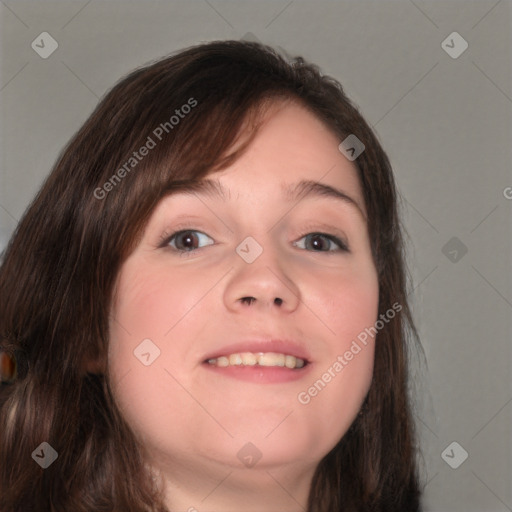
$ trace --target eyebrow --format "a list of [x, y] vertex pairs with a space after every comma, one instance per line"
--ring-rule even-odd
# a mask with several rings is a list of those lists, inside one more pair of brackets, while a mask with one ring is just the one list
[[[299, 201], [305, 198], [314, 198], [325, 197], [337, 200], [355, 208], [366, 222], [366, 216], [358, 202], [345, 192], [327, 184], [311, 180], [301, 180], [300, 182], [291, 185], [281, 184], [281, 188], [286, 200], [290, 202]], [[204, 195], [227, 202], [231, 197], [230, 191], [224, 187], [220, 181], [213, 179], [203, 179], [198, 182], [191, 183], [185, 188], [176, 190], [173, 192], [186, 193], [196, 193], [200, 195]]]

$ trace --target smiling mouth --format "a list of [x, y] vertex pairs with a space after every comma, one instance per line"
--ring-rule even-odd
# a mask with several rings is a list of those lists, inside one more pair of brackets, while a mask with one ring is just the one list
[[242, 366], [282, 367], [293, 370], [302, 368], [308, 364], [306, 360], [290, 355], [282, 353], [268, 352], [265, 353], [261, 352], [257, 353], [247, 352], [235, 353], [229, 355], [212, 358], [203, 361], [210, 365], [219, 367]]

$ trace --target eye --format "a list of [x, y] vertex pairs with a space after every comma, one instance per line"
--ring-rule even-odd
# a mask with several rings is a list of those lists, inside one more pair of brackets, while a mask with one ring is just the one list
[[[214, 244], [213, 240], [204, 233], [197, 230], [189, 229], [184, 229], [175, 232], [170, 235], [164, 234], [162, 237], [160, 247], [171, 247], [173, 250], [183, 254], [192, 252], [205, 246]], [[302, 235], [299, 241], [293, 244], [299, 247], [299, 248], [315, 252], [350, 252], [347, 244], [338, 237], [324, 233], [315, 232]], [[203, 238], [203, 246], [198, 245]], [[304, 239], [305, 243], [299, 242]]]
[[[349, 252], [348, 246], [341, 240], [337, 237], [333, 235], [329, 235], [324, 233], [309, 233], [302, 236], [301, 239], [306, 239], [305, 247], [298, 247], [308, 250], [310, 246], [314, 252], [337, 252], [341, 251], [345, 252]], [[339, 247], [337, 248], [332, 249], [333, 245]], [[298, 246], [298, 241], [294, 244]]]
[[[165, 235], [165, 239], [162, 244], [162, 247], [169, 246], [179, 252], [190, 252], [197, 249], [196, 245], [199, 239], [203, 238], [203, 240], [207, 239], [212, 240], [212, 239], [200, 231], [188, 229], [184, 230], [178, 231], [169, 236]], [[208, 243], [204, 245], [213, 245], [213, 240], [212, 243]]]

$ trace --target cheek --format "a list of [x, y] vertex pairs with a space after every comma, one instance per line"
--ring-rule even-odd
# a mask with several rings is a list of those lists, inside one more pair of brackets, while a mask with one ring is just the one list
[[374, 325], [378, 317], [379, 291], [378, 277], [372, 264], [368, 263], [359, 267], [347, 267], [320, 280], [312, 280], [308, 285], [308, 291], [305, 296], [305, 301], [314, 313], [319, 312], [315, 317], [319, 327], [325, 332], [331, 349], [342, 350], [350, 346], [350, 342], [369, 327]]
[[[115, 302], [110, 320], [109, 365], [110, 382], [117, 405], [135, 433], [144, 441], [162, 439], [167, 435], [182, 436], [183, 432], [173, 430], [176, 425], [173, 410], [170, 406], [169, 397], [173, 397], [173, 405], [184, 417], [191, 417], [198, 412], [185, 394], [179, 382], [186, 384], [176, 370], [185, 371], [176, 361], [180, 361], [184, 355], [183, 347], [190, 344], [169, 343], [173, 336], [179, 336], [180, 328], [186, 324], [186, 315], [202, 294], [190, 284], [189, 293], [182, 293], [182, 286], [187, 285], [170, 273], [158, 268], [143, 265], [139, 263], [137, 267], [126, 264], [119, 280]], [[152, 268], [151, 272], [145, 268]]]
[[[109, 364], [110, 372], [114, 382], [120, 383], [123, 379], [123, 385], [121, 389], [130, 388], [130, 382], [135, 382], [141, 379], [147, 381], [155, 376], [155, 370], [166, 356], [162, 343], [165, 333], [171, 327], [173, 318], [169, 315], [169, 311], [173, 311], [178, 305], [178, 300], [168, 291], [174, 289], [166, 286], [165, 274], [160, 275], [158, 281], [155, 274], [147, 272], [143, 264], [136, 267], [128, 262], [124, 267], [117, 285], [116, 296], [110, 317]], [[138, 396], [137, 387], [129, 391]], [[129, 372], [129, 378], [124, 378]]]
[[170, 341], [195, 314], [202, 299], [212, 284], [206, 276], [202, 277], [192, 273], [170, 271], [168, 267], [154, 262], [146, 264], [139, 260], [136, 264], [128, 263], [123, 270], [117, 291], [117, 300], [113, 308], [110, 330], [112, 342], [120, 345], [119, 350], [132, 352], [142, 340], [149, 338], [162, 349], [162, 357], [168, 357], [171, 361], [177, 349], [188, 348], [187, 344], [170, 343]]
[[114, 308], [117, 322], [121, 324], [133, 337], [161, 337], [171, 326], [172, 319], [170, 313], [179, 309], [180, 302], [176, 277], [164, 272], [150, 272], [139, 266], [137, 273], [128, 266], [123, 273], [118, 287], [118, 300]]
[[355, 418], [371, 385], [374, 365], [375, 339], [371, 334], [378, 317], [379, 289], [377, 276], [373, 266], [369, 266], [362, 271], [345, 272], [331, 278], [326, 286], [314, 286], [311, 282], [308, 304], [312, 311], [322, 312], [311, 321], [318, 324], [318, 332], [326, 332], [325, 352], [316, 366], [314, 373], [298, 395], [297, 402], [308, 411], [311, 416], [321, 418], [324, 430], [335, 440], [343, 436]]
[[171, 272], [157, 262], [146, 262], [142, 259], [126, 262], [120, 275], [110, 321], [109, 360], [110, 377], [120, 407], [132, 423], [139, 424], [139, 420], [146, 423], [151, 428], [161, 420], [162, 406], [171, 395], [176, 400], [183, 414], [191, 403], [182, 386], [190, 387], [189, 381], [192, 377], [193, 364], [196, 360], [197, 347], [192, 341], [198, 337], [196, 331], [206, 313], [201, 307], [201, 300], [219, 277], [215, 274], [210, 279], [206, 276], [200, 277], [196, 274]]

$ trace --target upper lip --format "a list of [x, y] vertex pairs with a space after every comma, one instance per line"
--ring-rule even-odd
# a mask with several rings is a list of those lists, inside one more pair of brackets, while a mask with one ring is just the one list
[[204, 357], [204, 362], [216, 358], [223, 356], [227, 356], [231, 354], [247, 352], [256, 353], [266, 353], [271, 352], [294, 356], [308, 362], [312, 361], [307, 349], [297, 342], [291, 340], [281, 339], [260, 339], [252, 338], [254, 339], [234, 343], [221, 347], [212, 351]]

